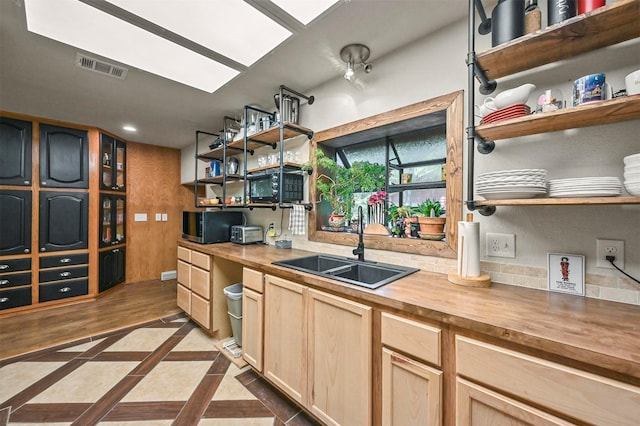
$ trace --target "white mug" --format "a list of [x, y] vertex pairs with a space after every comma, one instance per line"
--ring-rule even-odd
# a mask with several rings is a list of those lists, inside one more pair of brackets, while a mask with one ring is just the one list
[[636, 70], [625, 77], [625, 85], [626, 91], [629, 96], [633, 95], [640, 94], [640, 70]]
[[492, 97], [487, 97], [486, 99], [485, 97], [483, 104], [478, 107], [479, 113], [481, 117], [483, 117], [492, 112], [496, 111], [497, 109], [495, 105]]

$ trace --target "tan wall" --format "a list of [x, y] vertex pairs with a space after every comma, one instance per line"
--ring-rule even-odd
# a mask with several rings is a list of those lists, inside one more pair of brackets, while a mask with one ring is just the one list
[[[193, 207], [193, 194], [187, 187], [180, 185], [180, 150], [158, 146], [127, 142], [127, 234], [126, 283], [132, 283], [152, 279], [159, 279], [162, 271], [176, 270], [176, 259], [177, 241], [181, 235], [182, 210]], [[147, 222], [134, 222], [135, 213], [147, 213]], [[166, 222], [156, 222], [155, 213], [165, 213], [169, 216]]]

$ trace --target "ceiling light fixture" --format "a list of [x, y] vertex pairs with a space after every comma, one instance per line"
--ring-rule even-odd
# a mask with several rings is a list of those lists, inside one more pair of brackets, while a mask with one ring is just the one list
[[121, 128], [123, 128], [123, 130], [130, 132], [136, 132], [137, 130], [137, 128], [131, 125], [125, 125]]
[[355, 74], [355, 65], [362, 65], [365, 73], [370, 73], [373, 65], [366, 63], [370, 55], [370, 49], [366, 46], [362, 44], [349, 44], [341, 49], [340, 56], [343, 61], [347, 63], [347, 68], [343, 78], [349, 81], [353, 81]]

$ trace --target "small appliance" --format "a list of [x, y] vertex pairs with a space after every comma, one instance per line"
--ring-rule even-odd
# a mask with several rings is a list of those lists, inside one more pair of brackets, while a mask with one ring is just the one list
[[251, 203], [276, 203], [280, 201], [279, 198], [280, 191], [282, 191], [282, 202], [288, 202], [302, 201], [304, 196], [303, 180], [303, 176], [299, 174], [285, 172], [280, 175], [280, 173], [266, 173], [248, 176], [250, 189], [249, 194]]
[[191, 241], [202, 244], [206, 244], [224, 242], [230, 241], [231, 233], [231, 227], [235, 225], [241, 225], [244, 220], [242, 212], [236, 211], [183, 211], [182, 226], [182, 238]]
[[246, 244], [259, 243], [263, 241], [263, 231], [262, 227], [258, 226], [252, 226], [248, 225], [244, 226], [241, 225], [231, 226], [231, 236], [230, 241], [234, 243], [241, 244]]

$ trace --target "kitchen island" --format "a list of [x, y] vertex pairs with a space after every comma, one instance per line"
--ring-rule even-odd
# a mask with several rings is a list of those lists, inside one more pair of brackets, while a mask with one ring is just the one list
[[[372, 340], [372, 424], [385, 424], [384, 408], [388, 402], [379, 377], [384, 369], [384, 351], [395, 344], [384, 337], [385, 324], [399, 324], [405, 321], [438, 329], [438, 358], [433, 360], [425, 359], [426, 365], [437, 367], [441, 372], [442, 424], [455, 424], [455, 410], [461, 410], [462, 399], [472, 394], [478, 382], [516, 399], [513, 406], [526, 402], [535, 410], [542, 410], [545, 416], [550, 412], [561, 420], [580, 421], [598, 419], [597, 409], [590, 411], [579, 397], [566, 408], [545, 400], [548, 388], [529, 394], [529, 377], [517, 372], [530, 370], [537, 376], [550, 372], [549, 381], [568, 380], [560, 388], [577, 392], [592, 383], [597, 383], [591, 395], [585, 399], [600, 398], [604, 408], [609, 402], [599, 396], [599, 392], [620, 399], [615, 392], [622, 390], [622, 405], [609, 405], [607, 411], [640, 414], [640, 308], [631, 305], [494, 283], [490, 288], [472, 288], [452, 285], [444, 274], [419, 271], [375, 290], [368, 289], [274, 265], [271, 262], [316, 254], [305, 250], [281, 249], [264, 245], [239, 245], [230, 243], [203, 245], [179, 241], [180, 246], [235, 263], [264, 276], [293, 283], [314, 292], [371, 308]], [[475, 370], [491, 370], [488, 365], [472, 366], [467, 352], [480, 350], [478, 359], [502, 359], [504, 366], [513, 361], [514, 381], [522, 380], [519, 386], [493, 381]], [[402, 356], [412, 354], [399, 343], [394, 346]], [[610, 424], [626, 424], [624, 418], [612, 418]], [[311, 406], [309, 412], [324, 420]], [[578, 414], [584, 408], [586, 419]], [[555, 394], [551, 391], [548, 398], [552, 400]], [[608, 424], [605, 417], [600, 424]], [[462, 423], [477, 424], [471, 420]], [[265, 340], [265, 357], [268, 345]], [[419, 353], [415, 357], [426, 358]]]

